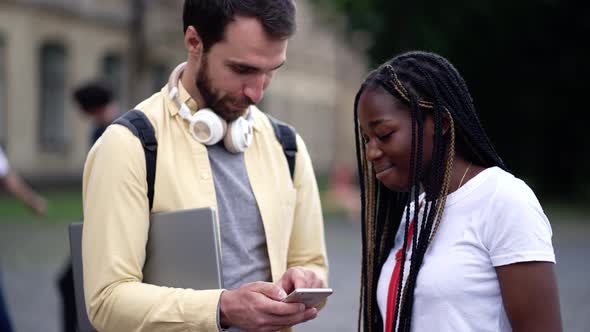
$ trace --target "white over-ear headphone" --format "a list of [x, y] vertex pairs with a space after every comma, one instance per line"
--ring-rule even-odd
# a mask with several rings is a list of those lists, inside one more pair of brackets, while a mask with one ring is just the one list
[[208, 108], [198, 110], [195, 114], [191, 114], [190, 108], [178, 99], [179, 92], [178, 87], [178, 82], [182, 73], [186, 66], [186, 61], [177, 66], [173, 71], [170, 76], [168, 84], [169, 88], [169, 98], [176, 103], [179, 108], [179, 115], [190, 123], [189, 128], [191, 135], [199, 142], [206, 145], [212, 145], [216, 144], [223, 139], [226, 149], [233, 153], [240, 153], [245, 151], [252, 141], [252, 125], [250, 121], [241, 116], [228, 125], [225, 120], [218, 116], [215, 112]]

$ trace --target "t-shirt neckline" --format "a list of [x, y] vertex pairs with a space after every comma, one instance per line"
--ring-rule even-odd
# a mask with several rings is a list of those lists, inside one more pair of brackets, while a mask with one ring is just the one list
[[455, 191], [447, 195], [446, 206], [449, 206], [461, 201], [464, 198], [472, 192], [484, 182], [493, 174], [501, 169], [496, 166], [485, 169], [478, 174], [474, 177], [470, 179], [459, 188]]

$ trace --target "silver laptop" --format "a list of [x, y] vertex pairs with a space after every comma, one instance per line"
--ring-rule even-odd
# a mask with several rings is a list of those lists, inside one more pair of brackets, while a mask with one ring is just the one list
[[179, 288], [206, 289], [223, 289], [221, 256], [221, 252], [214, 209], [210, 208], [193, 209], [152, 214], [150, 220], [149, 239], [146, 250], [146, 260], [143, 270], [143, 282], [149, 284]]
[[[214, 208], [199, 208], [179, 211], [152, 214], [150, 218], [149, 238], [146, 250], [146, 260], [143, 271], [143, 283], [178, 288], [205, 289], [216, 289], [223, 288], [221, 253], [218, 231]], [[86, 313], [83, 285], [83, 274], [81, 250], [82, 238], [82, 223], [69, 224], [69, 232], [74, 280], [76, 306], [79, 332], [94, 331]]]

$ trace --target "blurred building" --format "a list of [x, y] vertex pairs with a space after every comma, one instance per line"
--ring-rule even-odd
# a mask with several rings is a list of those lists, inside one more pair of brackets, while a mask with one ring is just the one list
[[[39, 179], [79, 179], [88, 148], [88, 122], [80, 115], [71, 99], [71, 90], [79, 84], [90, 79], [104, 79], [112, 85], [122, 110], [128, 109], [163, 86], [172, 68], [186, 57], [182, 35], [182, 0], [0, 0], [0, 143], [4, 146], [13, 166], [29, 177]], [[352, 115], [353, 98], [366, 70], [363, 52], [345, 44], [340, 33], [318, 22], [307, 2], [298, 1], [298, 33], [290, 43], [287, 64], [277, 75], [260, 108], [294, 125], [305, 139], [318, 172], [328, 172], [334, 163], [352, 165], [354, 157], [354, 139]]]

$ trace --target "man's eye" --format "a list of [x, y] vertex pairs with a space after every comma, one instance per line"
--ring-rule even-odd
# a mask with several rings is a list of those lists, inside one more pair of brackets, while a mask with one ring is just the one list
[[253, 68], [244, 66], [235, 66], [233, 69], [236, 73], [241, 74], [248, 74], [253, 72]]

